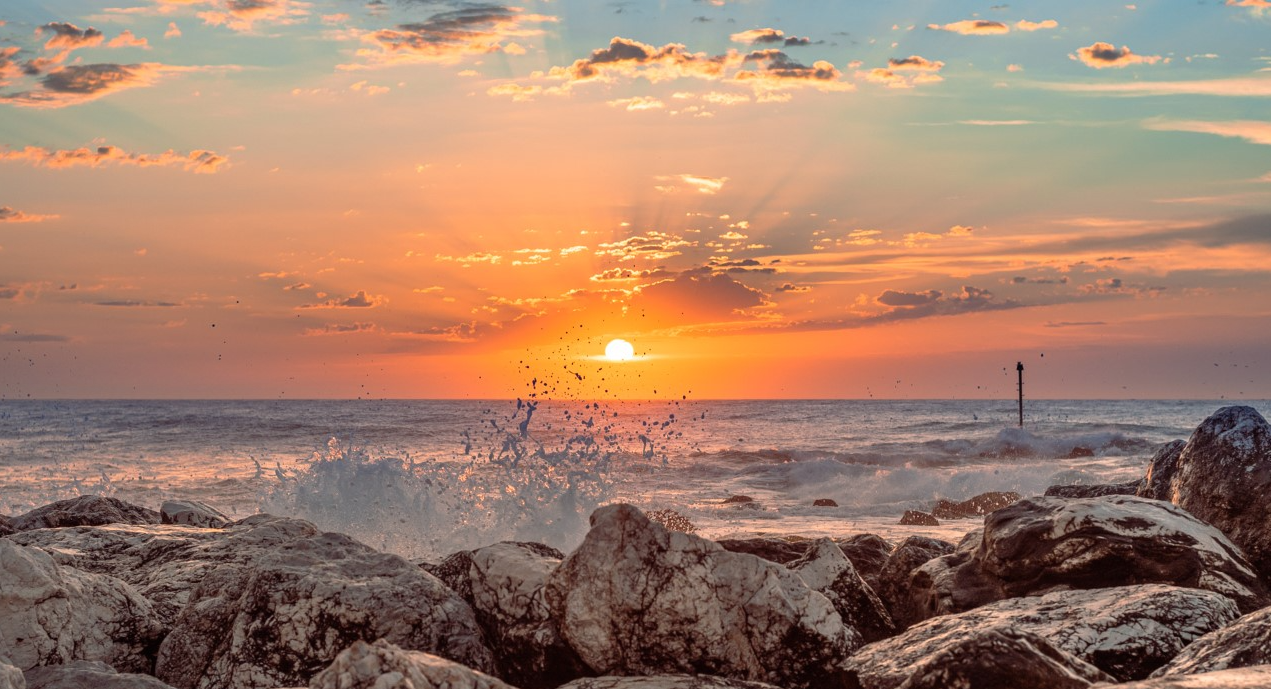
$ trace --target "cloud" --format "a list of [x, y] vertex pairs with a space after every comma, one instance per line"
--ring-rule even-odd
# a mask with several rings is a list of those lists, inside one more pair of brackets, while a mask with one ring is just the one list
[[31, 214], [16, 210], [8, 206], [0, 206], [0, 223], [18, 223], [41, 222], [58, 218], [58, 215], [49, 215]]
[[828, 61], [816, 61], [810, 67], [793, 60], [783, 52], [773, 49], [752, 52], [744, 57], [744, 63], [756, 63], [760, 69], [752, 70], [744, 69], [737, 72], [732, 78], [734, 82], [750, 86], [757, 92], [772, 91], [803, 87], [810, 87], [824, 91], [850, 91], [855, 89], [855, 85], [842, 81], [842, 73]]
[[1229, 6], [1260, 8], [1271, 8], [1271, 0], [1227, 0], [1226, 3]]
[[1178, 131], [1211, 134], [1224, 137], [1243, 139], [1253, 144], [1271, 145], [1271, 122], [1245, 120], [1212, 122], [1189, 120], [1151, 120], [1143, 124], [1146, 129], [1157, 131]]
[[149, 48], [148, 39], [136, 37], [130, 30], [125, 30], [106, 45], [111, 48], [130, 47]]
[[909, 89], [919, 84], [940, 82], [944, 79], [937, 73], [946, 65], [943, 61], [934, 61], [915, 54], [905, 58], [890, 58], [887, 68], [875, 68], [866, 72], [857, 72], [857, 76], [873, 83], [881, 84], [890, 88]]
[[328, 300], [320, 303], [303, 305], [298, 308], [305, 309], [361, 308], [372, 308], [380, 306], [387, 302], [386, 298], [379, 295], [370, 295], [365, 290], [360, 290], [347, 297]]
[[0, 101], [26, 107], [43, 108], [59, 108], [88, 102], [112, 93], [138, 87], [152, 85], [164, 74], [175, 72], [200, 71], [205, 68], [181, 67], [151, 63], [131, 64], [99, 63], [66, 66], [53, 69], [40, 79], [40, 88], [8, 94], [0, 95]]
[[[713, 195], [720, 192], [728, 180], [727, 176], [717, 178], [699, 175], [685, 174], [671, 176], [658, 176], [654, 179], [663, 182], [679, 182], [686, 185], [702, 194]], [[655, 188], [666, 193], [677, 191], [678, 187], [674, 185], [662, 185]]]
[[1271, 78], [1257, 77], [1234, 77], [1220, 79], [1181, 81], [1139, 81], [1116, 83], [1097, 83], [1089, 84], [1067, 83], [1035, 83], [1030, 85], [1050, 90], [1101, 93], [1112, 93], [1129, 96], [1205, 95], [1229, 97], [1264, 97], [1271, 96]]
[[100, 45], [104, 40], [104, 33], [92, 27], [82, 30], [72, 24], [63, 22], [52, 22], [41, 26], [36, 29], [36, 35], [52, 34], [50, 38], [43, 44], [46, 50], [63, 50], [68, 52], [76, 49]]
[[[71, 338], [65, 335], [38, 333], [25, 333], [14, 332], [0, 334], [0, 341], [30, 343], [69, 342]], [[3, 288], [0, 288], [0, 293], [3, 293]]]
[[357, 55], [367, 62], [362, 65], [340, 65], [345, 69], [413, 62], [432, 62], [453, 63], [467, 56], [497, 53], [521, 54], [525, 51], [520, 45], [507, 40], [541, 35], [543, 31], [526, 25], [559, 21], [556, 17], [538, 14], [527, 14], [520, 8], [489, 4], [471, 4], [458, 9], [437, 13], [422, 22], [401, 24], [392, 29], [383, 29], [362, 35], [360, 40], [374, 47], [357, 51]]
[[[222, 0], [211, 2], [205, 0], [202, 4], [211, 4], [215, 9], [197, 12], [197, 16], [207, 25], [216, 26], [224, 26], [236, 32], [251, 32], [257, 22], [281, 25], [293, 24], [303, 20], [312, 4], [295, 0]], [[178, 4], [193, 4], [195, 3], [178, 0]]]
[[327, 324], [320, 327], [312, 328], [308, 328], [303, 332], [304, 336], [322, 336], [376, 332], [380, 329], [374, 323], [364, 322], [357, 322], [350, 324]]
[[1114, 45], [1103, 42], [1096, 42], [1090, 46], [1078, 48], [1076, 54], [1070, 54], [1070, 59], [1079, 60], [1088, 66], [1098, 69], [1109, 68], [1122, 68], [1137, 64], [1155, 64], [1159, 62], [1166, 62], [1170, 60], [1161, 56], [1144, 56], [1133, 53], [1128, 47], [1124, 46], [1118, 49]]
[[1062, 276], [1058, 278], [1032, 278], [1024, 276], [1015, 276], [1010, 279], [1011, 284], [1064, 284], [1068, 284], [1069, 280], [1068, 276]]
[[182, 36], [182, 32], [175, 22], [169, 22], [168, 27], [164, 34], [164, 39], [176, 38]]
[[665, 108], [665, 103], [658, 98], [642, 96], [607, 101], [607, 105], [614, 107], [620, 107], [630, 112], [645, 111]]
[[1054, 29], [1059, 26], [1057, 20], [1044, 20], [1040, 22], [1034, 22], [1026, 20], [1021, 20], [1015, 23], [1015, 29], [1027, 32], [1032, 32], [1042, 30]]
[[965, 284], [958, 294], [945, 295], [938, 290], [930, 290], [924, 293], [912, 293], [886, 289], [875, 301], [882, 305], [892, 307], [889, 311], [865, 318], [865, 324], [937, 316], [955, 315], [974, 312], [998, 310], [1020, 307], [1024, 305], [1014, 300], [998, 301], [990, 291]]
[[228, 162], [227, 158], [212, 151], [194, 150], [184, 154], [171, 150], [158, 154], [129, 153], [114, 146], [87, 147], [71, 150], [52, 150], [31, 146], [19, 150], [0, 148], [0, 161], [13, 160], [28, 162], [35, 166], [59, 169], [78, 166], [97, 167], [109, 164], [145, 167], [164, 166], [177, 166], [197, 174], [213, 174]]
[[776, 288], [775, 291], [779, 293], [806, 293], [812, 291], [813, 287], [802, 285], [797, 285], [787, 282]]
[[502, 260], [502, 256], [497, 254], [486, 252], [475, 252], [462, 256], [454, 256], [437, 254], [433, 257], [438, 261], [459, 263], [462, 267], [467, 268], [474, 264], [480, 263], [499, 264]]
[[935, 61], [916, 55], [912, 55], [906, 58], [889, 58], [889, 68], [894, 71], [906, 71], [939, 72], [946, 64], [941, 61]]
[[944, 295], [941, 291], [932, 289], [926, 292], [916, 293], [886, 289], [874, 300], [881, 305], [896, 307], [913, 307], [931, 304], [939, 300]]
[[704, 321], [729, 320], [744, 316], [746, 310], [766, 305], [768, 301], [763, 292], [745, 285], [723, 274], [700, 275], [684, 274], [674, 278], [639, 287], [631, 302], [632, 309], [648, 309], [663, 314], [673, 321]]
[[692, 53], [683, 44], [669, 44], [659, 47], [620, 37], [614, 37], [608, 47], [595, 50], [587, 58], [579, 59], [567, 67], [554, 67], [546, 74], [550, 78], [563, 80], [570, 84], [594, 81], [611, 81], [614, 77], [645, 78], [652, 83], [686, 77], [709, 79], [720, 79], [724, 77], [726, 68], [737, 61], [736, 56], [709, 56], [704, 53]]
[[675, 235], [650, 229], [641, 235], [635, 235], [619, 241], [600, 244], [595, 253], [598, 256], [609, 256], [624, 261], [637, 258], [653, 260], [664, 260], [682, 254], [678, 249], [698, 246], [696, 242], [689, 241]]
[[1005, 24], [997, 21], [985, 20], [964, 20], [943, 25], [935, 24], [928, 24], [927, 28], [933, 30], [939, 30], [967, 35], [982, 35], [1003, 34], [1009, 32], [1009, 27]]
[[669, 276], [668, 272], [661, 268], [643, 270], [627, 268], [611, 268], [590, 276], [590, 280], [594, 282], [624, 282]]
[[92, 305], [108, 307], [133, 308], [141, 308], [158, 307], [167, 308], [184, 306], [184, 304], [176, 302], [137, 300], [106, 300], [96, 302]]
[[958, 124], [973, 126], [1019, 126], [1036, 124], [1036, 121], [1026, 120], [960, 120]]
[[769, 45], [776, 44], [788, 47], [811, 45], [810, 39], [805, 37], [801, 38], [793, 36], [786, 37], [782, 30], [768, 28], [754, 29], [732, 34], [729, 39], [735, 42], [750, 45]]

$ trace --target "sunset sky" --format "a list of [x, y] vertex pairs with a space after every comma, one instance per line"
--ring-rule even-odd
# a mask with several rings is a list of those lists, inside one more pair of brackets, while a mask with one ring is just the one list
[[[1024, 362], [1028, 396], [1271, 399], [1271, 0], [1002, 2], [842, 0], [558, 0], [504, 4], [409, 0], [115, 0], [11, 0], [0, 4], [0, 397], [503, 398], [518, 395], [645, 397], [1013, 398], [1016, 361]], [[601, 358], [610, 339], [633, 342], [636, 359], [618, 363]]]

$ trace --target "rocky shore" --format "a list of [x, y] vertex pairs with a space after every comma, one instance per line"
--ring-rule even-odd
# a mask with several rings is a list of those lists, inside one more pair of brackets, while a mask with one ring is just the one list
[[984, 525], [955, 544], [915, 535], [895, 544], [865, 533], [836, 540], [750, 539], [712, 542], [620, 503], [596, 510], [585, 542], [568, 554], [540, 544], [507, 542], [453, 554], [441, 562], [411, 562], [303, 521], [262, 514], [234, 521], [205, 504], [171, 501], [156, 512], [106, 497], [84, 496], [0, 520], [0, 689], [279, 689], [308, 686], [317, 689], [790, 689], [1085, 688], [1170, 689], [1271, 687], [1271, 425], [1251, 407], [1224, 407], [1200, 424], [1188, 440], [1162, 446], [1139, 482], [1097, 487], [1057, 487], [1044, 496], [993, 494], [973, 503], [937, 505], [943, 518], [981, 518]]

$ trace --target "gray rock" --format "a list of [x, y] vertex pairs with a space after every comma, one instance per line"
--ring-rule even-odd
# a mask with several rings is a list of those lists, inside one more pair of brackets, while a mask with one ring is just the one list
[[964, 540], [955, 553], [925, 563], [912, 575], [910, 596], [925, 617], [964, 611], [990, 602], [1065, 588], [1090, 589], [1149, 583], [1163, 583], [1215, 591], [1232, 599], [1246, 612], [1268, 604], [1267, 593], [1238, 548], [1221, 533], [1167, 502], [1120, 495], [1097, 498], [1073, 499], [1037, 497], [1024, 500], [988, 515], [980, 538]]
[[1083, 484], [1053, 485], [1047, 488], [1044, 494], [1047, 497], [1076, 498], [1085, 498], [1100, 497], [1112, 495], [1136, 495], [1141, 489], [1144, 482], [1140, 479], [1118, 484], [1095, 484], [1091, 485]]
[[155, 511], [113, 498], [94, 495], [85, 495], [76, 498], [60, 501], [40, 507], [11, 519], [12, 528], [16, 531], [88, 525], [119, 524], [159, 524], [159, 514]]
[[204, 503], [192, 500], [170, 500], [163, 503], [160, 509], [160, 519], [162, 524], [172, 524], [210, 528], [223, 528], [233, 520], [215, 508]]
[[11, 664], [5, 656], [0, 656], [0, 689], [27, 689], [25, 679], [22, 670]]
[[954, 552], [955, 545], [938, 539], [919, 536], [911, 536], [902, 541], [891, 554], [878, 575], [878, 585], [875, 589], [898, 629], [903, 629], [923, 618], [920, 606], [916, 606], [910, 595], [912, 574], [918, 567], [935, 558]]
[[1148, 680], [1116, 684], [1107, 684], [1103, 683], [1092, 685], [1092, 689], [1265, 689], [1271, 686], [1271, 666], [1252, 667], [1220, 671], [1187, 676], [1178, 676], [1148, 679]]
[[330, 665], [314, 676], [309, 685], [309, 689], [515, 689], [500, 680], [462, 665], [428, 653], [405, 650], [381, 639], [371, 644], [359, 640], [338, 654]]
[[1271, 425], [1252, 407], [1233, 406], [1220, 409], [1200, 424], [1178, 456], [1176, 472], [1171, 481], [1171, 500], [1198, 518], [1216, 527], [1242, 549], [1263, 580], [1271, 581], [1271, 501], [1266, 498], [1271, 492]]
[[136, 673], [119, 673], [112, 667], [99, 661], [74, 661], [66, 664], [32, 668], [25, 673], [27, 689], [173, 689], [171, 686], [149, 675]]
[[780, 689], [770, 684], [760, 682], [729, 679], [705, 675], [658, 675], [641, 677], [620, 677], [610, 676], [580, 679], [564, 685], [558, 689]]
[[76, 660], [100, 660], [126, 671], [150, 671], [155, 650], [164, 633], [163, 627], [149, 602], [128, 584], [112, 577], [60, 566], [44, 551], [0, 538], [0, 649], [16, 667], [25, 671], [37, 666], [64, 663]]
[[985, 515], [1014, 503], [1022, 497], [1018, 493], [994, 491], [980, 494], [966, 500], [958, 502], [942, 499], [936, 501], [931, 510], [931, 514], [938, 519], [952, 519], [977, 517]]
[[1186, 442], [1182, 440], [1176, 440], [1165, 444], [1155, 452], [1149, 463], [1147, 471], [1139, 490], [1136, 494], [1140, 497], [1168, 501], [1172, 501], [1171, 490], [1171, 484], [1177, 468], [1177, 462], [1182, 450], [1186, 446]]
[[398, 556], [381, 553], [342, 534], [322, 533], [254, 550], [251, 562], [208, 568], [160, 648], [154, 674], [179, 689], [247, 689], [301, 684], [322, 669], [343, 649], [360, 639], [382, 639], [407, 649], [431, 652], [483, 671], [492, 671], [493, 661], [470, 607], [437, 579]]
[[915, 510], [905, 510], [898, 524], [905, 525], [939, 526], [940, 522], [933, 515], [923, 512]]
[[1230, 625], [1203, 636], [1188, 646], [1165, 666], [1154, 672], [1153, 677], [1197, 674], [1222, 670], [1271, 664], [1271, 608], [1266, 608], [1240, 618]]
[[808, 540], [790, 540], [774, 537], [758, 537], [742, 539], [722, 539], [716, 542], [723, 548], [731, 552], [751, 554], [777, 564], [787, 564], [806, 554], [812, 542]]
[[581, 545], [547, 578], [546, 598], [563, 636], [596, 674], [647, 675], [674, 673], [702, 673], [737, 679], [768, 681], [792, 689], [813, 686], [834, 686], [845, 658], [860, 645], [860, 636], [843, 622], [826, 597], [808, 588], [795, 572], [754, 556], [730, 552], [715, 543], [689, 534], [670, 531], [648, 520], [638, 509], [628, 505], [610, 505], [592, 514], [592, 528]]
[[813, 507], [839, 507], [838, 503], [832, 499], [826, 498], [818, 498], [813, 501]]
[[17, 530], [13, 527], [11, 518], [4, 515], [0, 515], [0, 536], [5, 536], [13, 533]]
[[903, 684], [920, 664], [970, 635], [993, 629], [1015, 629], [1039, 635], [1058, 648], [1085, 661], [1122, 681], [1144, 678], [1171, 659], [1188, 644], [1207, 633], [1230, 623], [1239, 614], [1234, 603], [1227, 597], [1208, 591], [1153, 584], [1105, 589], [1055, 592], [1041, 596], [1004, 600], [963, 613], [932, 618], [914, 626], [898, 636], [865, 646], [849, 659], [849, 671], [863, 689], [889, 689]]
[[858, 573], [853, 564], [834, 541], [827, 537], [813, 542], [812, 548], [801, 558], [787, 565], [789, 569], [799, 574], [808, 587], [825, 595], [839, 614], [845, 624], [856, 630], [866, 643], [893, 636], [897, 631], [883, 603]]
[[898, 689], [1000, 689], [1006, 687], [1026, 687], [1030, 689], [1083, 689], [1094, 682], [1114, 680], [1111, 676], [1077, 657], [1058, 648], [1037, 634], [1011, 627], [971, 630], [968, 636], [959, 638], [933, 654], [914, 669], [912, 674], [900, 685]]
[[894, 545], [878, 535], [866, 533], [854, 535], [850, 537], [836, 541], [843, 552], [852, 563], [860, 575], [871, 588], [877, 591], [879, 575], [894, 549]]

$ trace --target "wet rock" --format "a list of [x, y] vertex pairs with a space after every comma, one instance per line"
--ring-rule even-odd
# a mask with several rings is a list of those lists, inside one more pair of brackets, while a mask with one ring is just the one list
[[1241, 548], [1262, 578], [1271, 582], [1271, 501], [1266, 498], [1271, 492], [1271, 426], [1252, 406], [1223, 407], [1199, 425], [1179, 454], [1175, 474], [1171, 481], [1171, 500], [1198, 518], [1216, 527]]
[[960, 502], [955, 502], [943, 499], [937, 500], [930, 513], [938, 519], [955, 519], [982, 516], [1018, 501], [1022, 497], [1016, 492], [986, 492]]
[[1027, 499], [986, 516], [983, 532], [975, 539], [964, 539], [955, 553], [932, 560], [917, 569], [912, 576], [910, 594], [925, 617], [964, 611], [990, 602], [1065, 588], [1090, 589], [1148, 583], [1162, 583], [1210, 590], [1231, 598], [1246, 612], [1268, 604], [1267, 593], [1236, 546], [1221, 533], [1169, 503], [1131, 496], [1111, 496], [1101, 498], [1071, 499], [1039, 497]]
[[855, 535], [845, 539], [838, 540], [837, 544], [854, 566], [863, 579], [873, 590], [877, 591], [879, 574], [890, 556], [894, 548], [893, 544], [879, 536], [867, 533]]
[[1107, 684], [1103, 683], [1092, 685], [1092, 689], [1265, 689], [1271, 686], [1271, 665], [1220, 671], [1187, 676], [1173, 676], [1119, 684]]
[[738, 680], [705, 675], [682, 675], [678, 674], [637, 677], [617, 677], [611, 676], [579, 679], [562, 686], [558, 689], [780, 689], [770, 684], [761, 682]]
[[1148, 585], [1077, 591], [1059, 591], [1040, 596], [1004, 600], [966, 612], [933, 618], [916, 625], [897, 636], [865, 646], [848, 660], [849, 671], [863, 689], [888, 689], [899, 686], [913, 674], [915, 667], [969, 636], [992, 630], [1014, 629], [1039, 635], [1056, 647], [1095, 666], [1120, 681], [1143, 678], [1178, 654], [1185, 646], [1206, 633], [1227, 625], [1239, 614], [1232, 600], [1213, 592], [1154, 584]]
[[92, 495], [85, 495], [75, 498], [61, 501], [40, 507], [11, 519], [12, 526], [15, 531], [24, 531], [33, 529], [66, 527], [86, 525], [91, 526], [109, 524], [159, 524], [159, 514], [152, 510], [131, 504], [115, 498]]
[[900, 519], [899, 524], [904, 525], [939, 526], [940, 522], [931, 514], [914, 510], [906, 510]]
[[722, 504], [749, 504], [757, 502], [753, 497], [745, 495], [732, 495], [722, 500]]
[[17, 530], [13, 526], [10, 518], [0, 514], [0, 536], [5, 536], [13, 533]]
[[1000, 689], [1006, 687], [1026, 687], [1030, 689], [1084, 689], [1094, 682], [1113, 681], [1111, 676], [1090, 664], [1055, 646], [1039, 635], [1011, 627], [970, 630], [968, 636], [958, 638], [934, 653], [915, 668], [898, 689]]
[[1197, 674], [1222, 670], [1271, 664], [1271, 608], [1266, 608], [1240, 618], [1230, 625], [1201, 637], [1187, 647], [1165, 666], [1154, 672], [1153, 677]]
[[112, 667], [99, 661], [76, 661], [65, 664], [33, 668], [27, 671], [25, 675], [27, 689], [173, 689], [171, 686], [150, 675], [135, 673], [119, 673]]
[[1111, 495], [1136, 495], [1142, 486], [1141, 479], [1127, 482], [1115, 484], [1096, 484], [1084, 485], [1080, 484], [1062, 485], [1053, 485], [1047, 488], [1044, 494], [1047, 497], [1076, 498], [1084, 498], [1101, 497]]
[[955, 552], [955, 544], [937, 539], [920, 536], [911, 536], [902, 541], [890, 555], [878, 576], [878, 586], [874, 589], [887, 608], [894, 624], [901, 630], [922, 618], [920, 608], [916, 608], [910, 596], [910, 581], [913, 571], [932, 559]]
[[1178, 458], [1186, 444], [1184, 440], [1176, 440], [1164, 445], [1155, 452], [1149, 463], [1146, 474], [1137, 493], [1138, 496], [1158, 500], [1171, 501], [1171, 484], [1176, 471]]
[[405, 650], [381, 639], [371, 644], [358, 640], [337, 655], [332, 663], [315, 676], [307, 686], [313, 689], [515, 689], [500, 680], [462, 665], [428, 653]]
[[682, 672], [711, 674], [736, 679], [768, 681], [788, 689], [829, 685], [848, 655], [860, 645], [860, 636], [843, 622], [826, 597], [808, 588], [796, 573], [751, 555], [730, 552], [715, 543], [692, 535], [666, 530], [629, 505], [610, 505], [596, 511], [584, 542], [547, 578], [546, 598], [563, 636], [596, 674], [645, 675]]
[[5, 656], [0, 656], [0, 689], [26, 689], [26, 682], [22, 670], [11, 664]]
[[[382, 553], [339, 533], [321, 533], [254, 550], [252, 561], [205, 569], [202, 580], [190, 591], [188, 602], [160, 647], [154, 674], [179, 689], [241, 689], [297, 685], [305, 682], [357, 639], [383, 639], [404, 648], [434, 653], [482, 671], [492, 671], [493, 655], [485, 645], [471, 608], [441, 582], [399, 556]], [[289, 526], [293, 520], [279, 520], [280, 526]]]
[[751, 554], [778, 564], [787, 564], [803, 556], [811, 546], [811, 541], [792, 541], [785, 539], [773, 537], [761, 537], [744, 539], [722, 539], [716, 542], [723, 548], [731, 552]]
[[1093, 457], [1095, 454], [1094, 450], [1090, 448], [1082, 446], [1075, 446], [1062, 458], [1071, 459], [1087, 457]]
[[172, 500], [163, 502], [160, 509], [160, 520], [162, 524], [172, 524], [192, 526], [207, 528], [222, 528], [232, 521], [229, 517], [218, 510], [204, 503], [191, 500]]
[[832, 499], [823, 498], [813, 500], [813, 507], [839, 507], [838, 503]]
[[872, 589], [860, 576], [852, 563], [833, 540], [824, 538], [813, 542], [812, 548], [801, 558], [787, 565], [789, 569], [799, 574], [808, 587], [825, 595], [838, 612], [844, 623], [859, 632], [866, 643], [889, 637], [897, 632], [885, 606]]
[[116, 578], [59, 566], [48, 553], [36, 548], [19, 545], [7, 539], [0, 539], [0, 651], [7, 655], [11, 664], [25, 671], [37, 666], [64, 663], [76, 660], [99, 660], [125, 671], [149, 671], [164, 629], [152, 607], [134, 588]]
[[689, 533], [694, 533], [698, 531], [698, 527], [691, 522], [689, 518], [675, 510], [671, 509], [661, 509], [657, 510], [652, 510], [646, 513], [650, 519], [659, 523], [669, 529]]
[[587, 668], [561, 636], [544, 599], [543, 587], [549, 574], [557, 567], [564, 556], [557, 550], [541, 544], [506, 542], [450, 556], [434, 571], [451, 589], [459, 593], [473, 608], [495, 654], [500, 676], [514, 679], [522, 689], [550, 688], [589, 673]]

